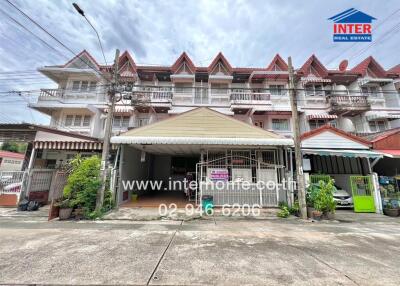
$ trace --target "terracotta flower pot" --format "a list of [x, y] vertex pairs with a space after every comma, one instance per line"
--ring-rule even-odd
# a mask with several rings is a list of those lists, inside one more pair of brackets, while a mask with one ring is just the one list
[[72, 208], [60, 208], [59, 213], [59, 219], [61, 220], [65, 220], [69, 218], [70, 218], [72, 212]]

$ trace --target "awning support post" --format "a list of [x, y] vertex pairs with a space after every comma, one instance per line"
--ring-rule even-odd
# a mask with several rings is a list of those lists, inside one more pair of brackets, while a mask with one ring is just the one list
[[372, 173], [372, 169], [381, 158], [382, 160], [382, 157], [379, 157], [375, 158], [371, 163], [368, 158], [369, 165], [370, 167], [368, 168], [370, 168], [369, 172], [370, 170], [370, 173]]

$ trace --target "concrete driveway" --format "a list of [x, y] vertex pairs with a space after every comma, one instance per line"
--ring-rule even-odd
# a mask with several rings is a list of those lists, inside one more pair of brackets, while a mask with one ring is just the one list
[[134, 222], [130, 221], [78, 222], [49, 222], [6, 217], [0, 218], [0, 284], [106, 284], [141, 285], [397, 285], [400, 274], [400, 218], [395, 219], [376, 215], [365, 215], [359, 218], [344, 215], [340, 222], [305, 222], [294, 219], [283, 220], [279, 219], [254, 220], [219, 217], [211, 220]]

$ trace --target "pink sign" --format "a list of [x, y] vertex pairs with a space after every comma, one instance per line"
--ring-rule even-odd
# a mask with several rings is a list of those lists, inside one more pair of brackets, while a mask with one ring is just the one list
[[222, 181], [228, 181], [229, 177], [229, 174], [228, 169], [213, 169], [215, 170], [211, 170], [210, 177], [211, 180]]

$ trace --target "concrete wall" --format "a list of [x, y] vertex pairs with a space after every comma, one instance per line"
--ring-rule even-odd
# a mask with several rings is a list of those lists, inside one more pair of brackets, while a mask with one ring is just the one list
[[[148, 180], [150, 175], [150, 167], [152, 159], [152, 155], [146, 153], [146, 161], [141, 163], [141, 151], [127, 145], [122, 145], [121, 161], [120, 170], [120, 178], [119, 193], [118, 195], [120, 204], [123, 200], [123, 195], [124, 191], [122, 181], [125, 180]], [[131, 197], [131, 191], [129, 191], [128, 199], [132, 198]]]

